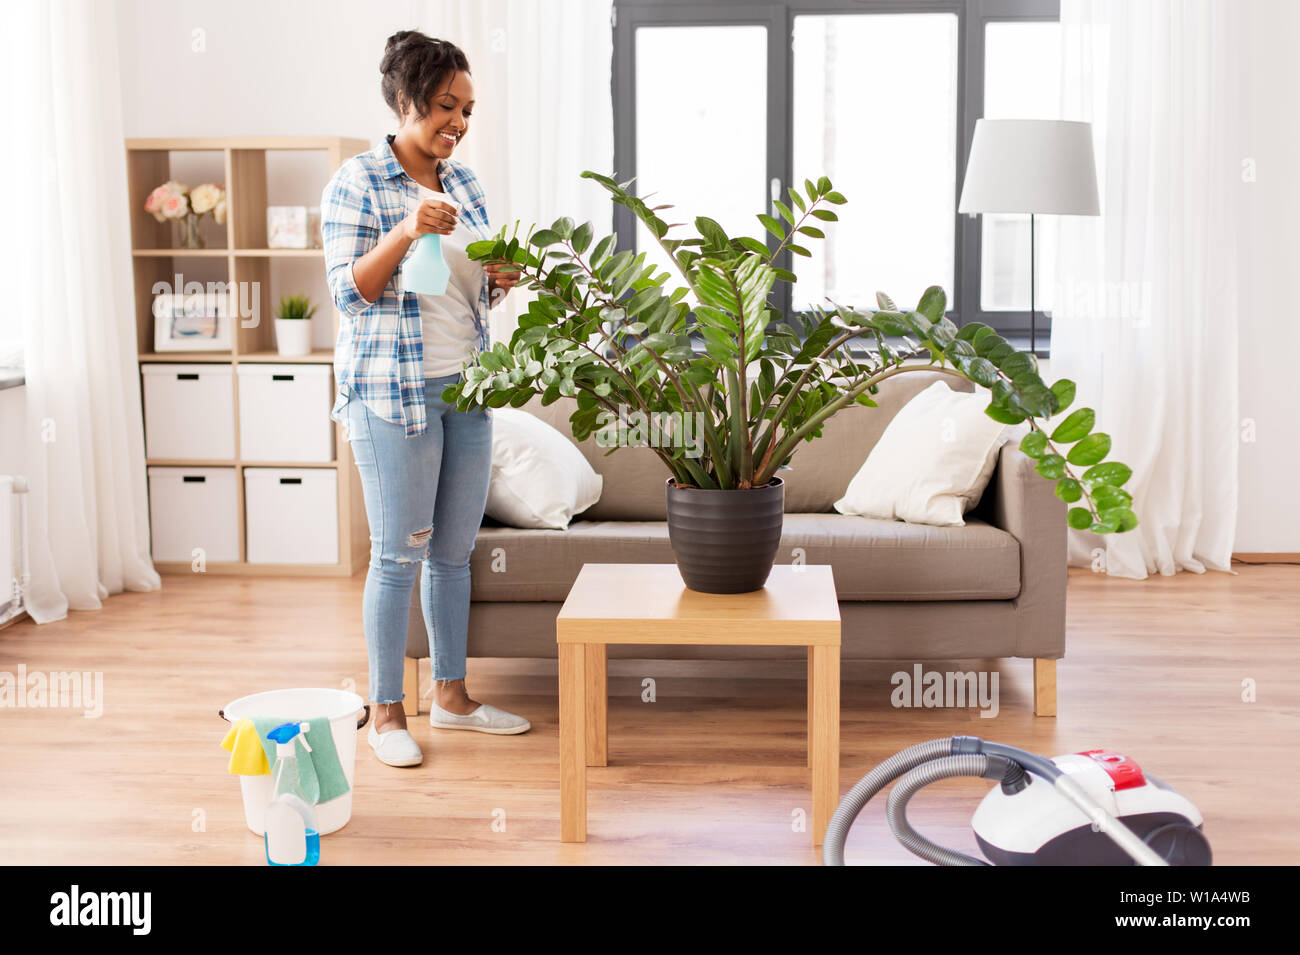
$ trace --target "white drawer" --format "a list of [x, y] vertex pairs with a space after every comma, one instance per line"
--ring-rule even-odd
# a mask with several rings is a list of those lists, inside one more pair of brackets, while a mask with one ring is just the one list
[[240, 461], [297, 462], [330, 462], [334, 455], [334, 428], [329, 413], [333, 402], [331, 366], [320, 364], [250, 364], [238, 365], [240, 444]]
[[142, 366], [145, 427], [147, 456], [156, 459], [233, 461], [235, 454], [234, 423], [234, 399], [232, 365], [223, 363], [169, 364], [150, 363]]
[[338, 562], [338, 501], [337, 472], [331, 468], [244, 468], [247, 558], [248, 563], [304, 564], [334, 564]]
[[236, 476], [234, 468], [155, 467], [147, 468], [153, 560], [158, 561], [177, 561], [192, 563], [200, 550], [205, 562], [234, 562], [239, 560], [238, 528], [239, 520]]

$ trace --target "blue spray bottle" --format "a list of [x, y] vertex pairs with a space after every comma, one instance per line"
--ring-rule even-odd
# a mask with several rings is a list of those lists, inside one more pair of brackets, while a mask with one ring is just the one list
[[311, 726], [308, 722], [289, 722], [275, 728], [266, 736], [277, 743], [277, 757], [273, 770], [272, 799], [267, 809], [264, 838], [268, 865], [311, 866], [318, 864], [320, 851], [319, 830], [314, 809], [315, 799], [308, 796], [300, 783], [294, 739], [301, 735], [304, 748], [311, 751], [305, 737]]
[[[450, 277], [450, 270], [441, 251], [441, 235], [437, 233], [428, 233], [417, 238], [408, 257], [402, 266], [403, 282], [406, 290], [423, 294], [440, 295], [445, 293]], [[458, 216], [461, 210], [459, 203], [449, 195], [420, 186], [418, 200], [434, 199], [444, 202], [455, 208]]]

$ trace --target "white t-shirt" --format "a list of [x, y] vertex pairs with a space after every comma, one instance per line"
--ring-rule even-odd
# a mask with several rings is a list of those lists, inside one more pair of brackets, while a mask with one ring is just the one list
[[460, 373], [463, 364], [470, 356], [476, 341], [474, 315], [485, 274], [481, 264], [467, 258], [466, 246], [478, 239], [462, 217], [451, 234], [440, 236], [442, 254], [451, 272], [446, 292], [441, 295], [417, 294], [420, 312], [423, 344], [423, 373], [425, 378], [438, 378]]

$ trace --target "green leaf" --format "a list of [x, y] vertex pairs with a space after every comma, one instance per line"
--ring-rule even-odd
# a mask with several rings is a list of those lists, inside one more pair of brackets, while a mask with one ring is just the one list
[[1095, 533], [1102, 534], [1106, 534], [1118, 532], [1120, 528], [1117, 521], [1111, 521], [1101, 520], [1093, 523], [1089, 529]]
[[1106, 484], [1101, 484], [1091, 491], [1092, 500], [1099, 512], [1117, 508], [1126, 508], [1131, 506], [1132, 498], [1130, 494], [1122, 489]]
[[1111, 437], [1107, 434], [1098, 432], [1089, 435], [1081, 440], [1071, 448], [1066, 457], [1070, 464], [1084, 466], [1097, 464], [1109, 453], [1111, 446]]
[[984, 358], [977, 357], [970, 360], [964, 370], [968, 377], [980, 385], [991, 388], [998, 379], [997, 370], [993, 364]]
[[569, 239], [574, 233], [574, 221], [568, 216], [555, 220], [550, 229], [562, 239]]
[[1090, 433], [1095, 422], [1095, 412], [1087, 407], [1077, 410], [1068, 416], [1052, 433], [1051, 438], [1054, 442], [1071, 443], [1078, 441], [1085, 437]]
[[1126, 483], [1132, 474], [1131, 468], [1120, 462], [1113, 461], [1102, 463], [1088, 469], [1081, 477], [1083, 484], [1091, 490], [1097, 487], [1104, 485], [1119, 487]]
[[1025, 420], [1027, 416], [1023, 413], [1004, 408], [994, 404], [985, 409], [985, 414], [992, 419], [1001, 423], [1008, 424], [1017, 424]]
[[1039, 460], [1035, 468], [1038, 474], [1049, 480], [1057, 480], [1065, 476], [1065, 459], [1057, 454], [1045, 454]]
[[946, 302], [946, 295], [943, 289], [937, 285], [928, 287], [924, 292], [915, 310], [927, 317], [932, 324], [944, 317]]
[[877, 292], [876, 297], [877, 303], [880, 310], [893, 312], [898, 310], [897, 306], [891, 298], [885, 293], [881, 292]]
[[1132, 510], [1126, 507], [1117, 507], [1098, 511], [1103, 523], [1115, 525], [1118, 532], [1126, 532], [1138, 526], [1138, 518]]
[[811, 237], [821, 239], [825, 238], [825, 233], [819, 228], [809, 225], [802, 225], [797, 230], [798, 232]]
[[779, 200], [773, 200], [773, 204], [781, 215], [790, 225], [794, 225], [795, 221], [795, 217], [790, 208]]
[[798, 191], [791, 187], [787, 189], [790, 198], [801, 213], [806, 212], [806, 206]]
[[784, 240], [785, 236], [785, 232], [776, 219], [769, 215], [759, 213], [757, 217], [768, 231], [778, 238]]
[[1082, 495], [1082, 488], [1079, 482], [1073, 478], [1063, 477], [1057, 483], [1055, 490], [1056, 496], [1063, 501], [1067, 503], [1072, 503], [1079, 500]]
[[571, 242], [574, 249], [578, 254], [584, 253], [588, 247], [593, 236], [593, 225], [589, 222], [585, 222], [573, 232]]
[[1081, 530], [1088, 529], [1092, 523], [1092, 516], [1089, 510], [1085, 508], [1077, 507], [1070, 509], [1067, 515], [1067, 519], [1069, 526], [1077, 530]]
[[529, 240], [530, 244], [540, 247], [544, 247], [561, 241], [561, 237], [556, 233], [548, 229], [540, 229], [533, 233]]
[[847, 200], [843, 195], [836, 191], [831, 191], [826, 193], [824, 197], [828, 201], [835, 204], [843, 204], [847, 202]]
[[805, 248], [794, 243], [790, 243], [786, 246], [793, 252], [806, 257], [811, 257], [811, 252]]
[[1074, 400], [1076, 392], [1076, 387], [1075, 382], [1069, 379], [1060, 379], [1050, 387], [1057, 396], [1059, 404], [1059, 411], [1064, 411]]
[[1042, 432], [1034, 430], [1025, 435], [1020, 443], [1020, 450], [1028, 456], [1036, 459], [1042, 457], [1045, 452], [1047, 444], [1047, 438]]
[[831, 180], [826, 176], [822, 175], [817, 182], [817, 193], [824, 196], [830, 193], [832, 186]]
[[812, 209], [811, 215], [823, 221], [838, 221], [838, 216], [834, 211], [827, 209]]

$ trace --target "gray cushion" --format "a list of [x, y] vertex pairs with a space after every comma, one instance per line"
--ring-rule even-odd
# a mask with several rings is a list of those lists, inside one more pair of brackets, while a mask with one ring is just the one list
[[[896, 376], [881, 383], [875, 409], [852, 403], [823, 425], [823, 436], [799, 445], [788, 469], [778, 473], [785, 483], [785, 509], [787, 513], [831, 513], [833, 502], [839, 499], [894, 415], [910, 399], [941, 377], [956, 391], [974, 391], [972, 383], [940, 372], [925, 370]], [[620, 448], [611, 453], [592, 438], [576, 443], [568, 419], [576, 407], [574, 399], [561, 398], [545, 408], [537, 397], [523, 407], [574, 441], [592, 466], [604, 478], [601, 499], [581, 516], [592, 521], [662, 521], [666, 518], [665, 485], [670, 472], [650, 448]]]
[[[936, 527], [834, 514], [786, 514], [778, 563], [831, 564], [840, 600], [991, 600], [1017, 597], [1020, 586], [1020, 546], [1013, 536], [983, 521], [968, 517], [965, 527]], [[595, 521], [578, 519], [565, 531], [485, 527], [480, 530], [472, 560], [472, 599], [478, 601], [564, 601], [583, 563], [672, 563], [666, 523], [642, 521]]]

